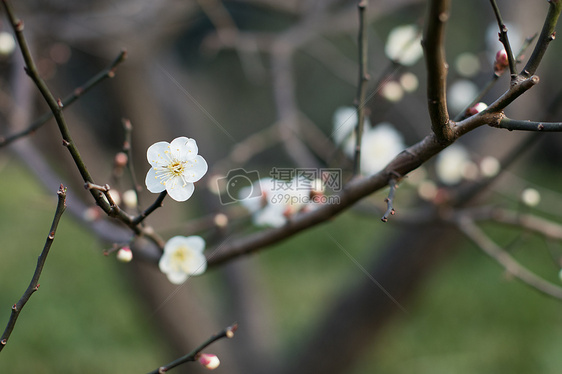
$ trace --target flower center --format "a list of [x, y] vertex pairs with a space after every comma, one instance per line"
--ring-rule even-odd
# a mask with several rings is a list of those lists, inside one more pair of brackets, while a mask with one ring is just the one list
[[181, 263], [182, 262], [187, 258], [187, 252], [185, 248], [180, 248], [174, 252], [172, 256], [174, 261], [177, 262]]
[[167, 167], [171, 173], [175, 176], [181, 176], [184, 172], [185, 166], [184, 168], [184, 163], [183, 163], [179, 161], [174, 161], [167, 166]]

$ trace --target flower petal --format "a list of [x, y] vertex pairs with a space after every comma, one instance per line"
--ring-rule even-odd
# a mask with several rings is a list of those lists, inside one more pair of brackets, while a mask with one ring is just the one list
[[148, 190], [153, 193], [157, 193], [162, 192], [166, 189], [166, 185], [161, 180], [157, 178], [155, 169], [151, 168], [148, 172], [145, 181]]
[[198, 148], [195, 140], [190, 138], [184, 137], [179, 137], [175, 139], [170, 143], [170, 150], [172, 155], [175, 159], [183, 161], [193, 159], [198, 153]]
[[166, 274], [169, 281], [174, 284], [181, 284], [185, 282], [189, 277], [189, 274], [182, 272], [168, 272]]
[[170, 143], [163, 141], [154, 144], [149, 147], [147, 151], [147, 159], [149, 163], [153, 166], [155, 166], [163, 163], [166, 164], [169, 162], [169, 156], [167, 156], [169, 149]]
[[179, 177], [173, 177], [166, 182], [165, 188], [171, 198], [177, 201], [185, 201], [189, 199], [192, 195], [195, 188], [193, 184], [188, 182], [186, 183]]
[[205, 175], [208, 170], [208, 164], [202, 156], [197, 155], [193, 159], [186, 162], [185, 170], [183, 174], [185, 180], [192, 183], [197, 181], [201, 179]]
[[189, 267], [189, 275], [199, 275], [204, 273], [207, 267], [207, 261], [205, 256], [201, 253], [193, 253], [193, 256], [190, 262]]
[[186, 238], [182, 237], [183, 238], [182, 243], [183, 244], [188, 247], [193, 251], [198, 253], [202, 253], [205, 247], [205, 241], [202, 237], [194, 235], [193, 236], [185, 237]]

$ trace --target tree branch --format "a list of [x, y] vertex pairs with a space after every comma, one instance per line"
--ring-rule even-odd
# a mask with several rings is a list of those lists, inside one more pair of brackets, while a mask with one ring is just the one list
[[355, 129], [356, 141], [354, 156], [353, 175], [359, 175], [360, 171], [362, 137], [363, 133], [365, 112], [364, 108], [366, 104], [365, 100], [367, 85], [369, 79], [369, 75], [367, 70], [368, 54], [368, 42], [366, 30], [366, 19], [365, 15], [368, 4], [368, 0], [361, 0], [358, 5], [359, 17], [359, 33], [358, 37], [359, 47], [359, 74], [356, 99], [357, 117], [358, 121]]
[[545, 294], [553, 297], [562, 300], [562, 288], [548, 282], [535, 274], [523, 266], [488, 237], [474, 222], [468, 215], [461, 215], [456, 221], [458, 227], [470, 240], [502, 266], [512, 275], [533, 288]]
[[562, 131], [562, 122], [541, 122], [526, 120], [517, 120], [508, 118], [504, 116], [495, 127], [506, 129], [510, 131], [514, 130], [525, 131], [553, 132], [558, 132]]
[[[72, 104], [85, 93], [106, 79], [114, 77], [117, 66], [125, 60], [127, 56], [127, 51], [122, 51], [117, 58], [113, 61], [105, 68], [82, 85], [78, 87], [70, 94], [61, 100], [64, 109]], [[0, 147], [6, 146], [14, 141], [31, 134], [40, 128], [54, 116], [52, 112], [49, 112], [44, 114], [31, 123], [25, 130], [5, 137], [0, 137]]]
[[422, 44], [424, 48], [427, 71], [427, 93], [428, 107], [432, 125], [432, 129], [439, 142], [449, 144], [454, 140], [454, 136], [451, 125], [448, 112], [446, 98], [446, 82], [448, 67], [445, 58], [444, 44], [445, 34], [445, 24], [449, 17], [449, 0], [431, 0], [429, 3], [429, 10], [424, 33]]
[[34, 292], [38, 290], [39, 286], [38, 282], [47, 258], [49, 251], [54, 240], [55, 234], [61, 217], [66, 207], [66, 188], [61, 184], [60, 188], [57, 193], [58, 197], [58, 203], [48, 236], [43, 249], [38, 259], [36, 269], [29, 285], [23, 295], [17, 303], [13, 305], [11, 315], [7, 325], [0, 339], [0, 352], [5, 347], [10, 336], [15, 326], [17, 320], [22, 309]]
[[502, 19], [496, 0], [490, 0], [492, 6], [494, 11], [500, 32], [499, 33], [499, 40], [503, 45], [507, 54], [510, 72], [512, 78], [517, 75], [516, 64], [516, 60], [514, 57], [507, 33], [508, 30]]
[[549, 9], [545, 21], [534, 50], [525, 67], [522, 73], [523, 76], [528, 77], [532, 76], [536, 71], [551, 41], [555, 39], [556, 34], [555, 29], [558, 19], [562, 10], [562, 1], [558, 0], [549, 0]]
[[234, 324], [226, 328], [219, 333], [212, 336], [198, 347], [189, 353], [161, 367], [150, 372], [149, 374], [159, 374], [167, 372], [167, 371], [184, 363], [197, 360], [202, 350], [204, 349], [213, 343], [223, 338], [232, 338], [238, 326], [235, 322]]

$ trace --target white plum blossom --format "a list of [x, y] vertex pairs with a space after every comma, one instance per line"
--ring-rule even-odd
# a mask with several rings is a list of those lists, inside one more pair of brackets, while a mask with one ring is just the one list
[[208, 170], [208, 166], [204, 158], [198, 154], [198, 148], [195, 140], [187, 137], [178, 137], [170, 143], [164, 141], [158, 142], [149, 147], [147, 151], [147, 158], [152, 167], [147, 174], [145, 183], [149, 191], [155, 193], [167, 191], [171, 198], [177, 201], [185, 201], [190, 198], [194, 191], [194, 183], [201, 179]]
[[167, 241], [164, 247], [164, 252], [159, 261], [159, 267], [162, 272], [166, 274], [170, 282], [174, 284], [183, 284], [190, 276], [199, 275], [205, 272], [207, 265], [206, 258], [203, 253], [205, 246], [205, 240], [199, 236], [191, 236], [187, 237], [181, 236], [175, 236]]
[[[265, 178], [257, 181], [250, 187], [246, 187], [240, 190], [241, 203], [252, 215], [254, 225], [259, 226], [281, 227], [287, 222], [287, 218], [309, 206], [312, 207], [314, 203], [311, 198], [311, 192], [318, 189], [318, 182], [302, 178], [296, 178], [287, 182], [270, 178]], [[246, 197], [250, 195], [246, 189], [252, 188], [254, 192], [259, 190], [260, 194], [253, 194], [252, 197]]]
[[[362, 137], [361, 152], [361, 173], [367, 175], [371, 175], [380, 171], [399, 153], [406, 148], [402, 135], [389, 123], [384, 122], [365, 130]], [[355, 146], [355, 136], [353, 136], [345, 143], [344, 151], [349, 157], [353, 157]]]
[[459, 183], [463, 178], [465, 168], [471, 163], [468, 152], [466, 150], [461, 144], [453, 144], [444, 150], [437, 156], [436, 165], [436, 171], [437, 175], [442, 182], [448, 185], [453, 185]]
[[421, 43], [422, 36], [418, 27], [414, 25], [403, 25], [395, 28], [390, 32], [385, 46], [385, 53], [388, 58], [401, 64], [407, 66], [413, 65], [423, 56], [423, 50]]

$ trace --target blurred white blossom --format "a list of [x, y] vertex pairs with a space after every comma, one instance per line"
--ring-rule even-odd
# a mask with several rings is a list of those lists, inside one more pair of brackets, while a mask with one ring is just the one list
[[541, 197], [540, 192], [537, 190], [533, 188], [527, 188], [522, 191], [521, 196], [521, 201], [526, 205], [530, 207], [534, 207], [538, 205], [540, 203]]
[[447, 98], [450, 110], [453, 112], [460, 112], [464, 110], [474, 99], [478, 94], [478, 87], [471, 81], [462, 79], [454, 82], [449, 88]]
[[402, 74], [399, 79], [400, 85], [402, 86], [403, 90], [410, 93], [416, 91], [419, 85], [419, 81], [417, 77], [414, 73], [409, 72], [405, 72], [407, 73]]
[[14, 51], [16, 47], [16, 43], [14, 37], [10, 33], [3, 31], [1, 32], [0, 33], [0, 56], [6, 57], [12, 54]]
[[187, 237], [181, 236], [175, 236], [167, 241], [164, 247], [164, 252], [159, 261], [159, 267], [162, 272], [166, 274], [170, 282], [174, 284], [180, 284], [185, 282], [189, 276], [199, 275], [205, 272], [207, 266], [207, 262], [203, 253], [205, 246], [205, 240], [199, 236], [191, 236]]
[[469, 155], [464, 146], [457, 144], [453, 144], [441, 152], [440, 152], [436, 160], [436, 172], [438, 177], [444, 184], [451, 185], [459, 183], [463, 178], [463, 174], [465, 169], [471, 162]]
[[[265, 178], [257, 181], [250, 187], [245, 187], [240, 190], [240, 203], [252, 214], [253, 222], [256, 226], [261, 226], [280, 227], [284, 225], [289, 217], [306, 208], [312, 207], [315, 204], [311, 194], [320, 193], [319, 181], [312, 181], [302, 178], [295, 178], [290, 181], [283, 181], [270, 178]], [[254, 194], [251, 198], [246, 189], [251, 189], [254, 191], [260, 191], [259, 195]]]
[[382, 86], [380, 90], [380, 94], [386, 99], [391, 102], [397, 102], [402, 99], [404, 95], [404, 91], [400, 83], [391, 80], [387, 82]]
[[413, 25], [403, 25], [395, 28], [389, 33], [385, 47], [385, 53], [388, 58], [401, 64], [407, 66], [413, 65], [423, 56], [423, 49], [421, 45], [421, 41], [422, 37], [421, 32], [417, 26]]
[[498, 159], [492, 156], [485, 156], [480, 162], [480, 170], [483, 176], [488, 177], [493, 177], [497, 175], [500, 171], [501, 167], [500, 163]]
[[458, 73], [463, 76], [469, 78], [475, 76], [480, 70], [480, 61], [478, 57], [474, 54], [469, 52], [459, 54], [455, 60], [455, 67]]
[[[406, 148], [403, 137], [390, 123], [384, 122], [365, 130], [362, 137], [361, 152], [361, 172], [366, 175], [371, 175], [380, 171], [399, 153]], [[346, 143], [344, 149], [345, 153], [350, 157], [354, 157], [355, 141], [355, 136], [352, 136]]]

